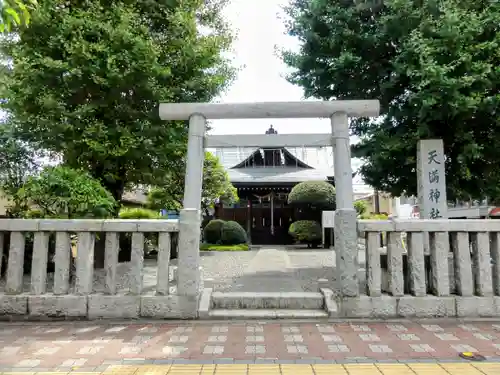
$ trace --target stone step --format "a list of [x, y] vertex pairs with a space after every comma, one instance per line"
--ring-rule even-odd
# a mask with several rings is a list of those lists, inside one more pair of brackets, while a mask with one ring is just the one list
[[327, 312], [323, 310], [309, 309], [302, 309], [298, 310], [290, 309], [218, 309], [209, 311], [209, 317], [212, 319], [219, 319], [223, 320], [228, 319], [318, 319], [323, 318], [327, 319], [329, 317]]
[[325, 305], [323, 293], [305, 292], [213, 292], [211, 296], [211, 309], [267, 309], [316, 310], [323, 310]]

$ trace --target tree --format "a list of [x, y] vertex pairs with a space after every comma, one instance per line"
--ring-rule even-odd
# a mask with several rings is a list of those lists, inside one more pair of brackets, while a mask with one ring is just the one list
[[23, 185], [28, 177], [36, 174], [39, 166], [36, 160], [37, 156], [40, 156], [20, 141], [14, 137], [8, 124], [0, 124], [0, 193], [12, 198], [15, 194]]
[[370, 2], [331, 0], [294, 0], [287, 11], [290, 17], [287, 33], [298, 38], [301, 43], [300, 52], [284, 51], [283, 59], [295, 71], [287, 78], [292, 82], [303, 87], [306, 96], [324, 99], [380, 99], [382, 117], [376, 121], [362, 119], [351, 121], [351, 131], [362, 139], [354, 148], [354, 156], [363, 157], [365, 162], [360, 171], [366, 182], [375, 188], [397, 196], [403, 193], [410, 195], [416, 194], [416, 146], [419, 139], [443, 138], [447, 158], [446, 171], [449, 198], [500, 198], [500, 172], [497, 166], [500, 161], [500, 117], [498, 113], [499, 103], [500, 58], [499, 49], [500, 3], [488, 0], [471, 1], [461, 0], [424, 0], [420, 1], [390, 0]]
[[19, 0], [2, 0], [0, 4], [1, 14], [0, 32], [10, 31], [14, 28], [21, 26], [25, 26], [29, 24], [31, 18], [30, 14], [33, 9], [37, 4], [37, 0], [29, 0], [25, 1]]
[[[208, 215], [208, 209], [213, 207], [214, 203], [218, 200], [228, 204], [236, 202], [238, 200], [236, 188], [230, 182], [228, 175], [218, 158], [209, 152], [206, 152], [204, 162], [202, 200], [202, 208]], [[162, 185], [152, 189], [148, 196], [148, 207], [157, 210], [163, 209], [174, 210], [179, 210], [182, 206], [184, 190], [184, 174], [168, 173]]]
[[109, 192], [104, 189], [98, 180], [91, 177], [88, 173], [61, 166], [55, 167], [46, 167], [39, 176], [29, 178], [22, 188], [16, 194], [17, 198], [26, 202], [28, 207], [33, 207], [40, 211], [39, 216], [45, 218], [93, 218], [97, 217], [101, 218], [108, 217], [115, 211], [116, 202]]
[[356, 211], [358, 216], [362, 216], [366, 213], [368, 206], [367, 207], [367, 202], [362, 200], [359, 200], [354, 202], [354, 207]]
[[167, 122], [160, 121], [157, 111], [158, 102], [186, 102], [209, 101], [221, 92], [234, 76], [234, 70], [224, 52], [231, 46], [232, 36], [220, 13], [225, 1], [186, 0], [181, 2], [162, 0], [114, 1], [112, 7], [98, 0], [64, 2], [60, 0], [44, 0], [32, 15], [30, 27], [19, 30], [18, 37], [6, 37], [1, 46], [5, 56], [10, 58], [13, 64], [3, 78], [4, 107], [19, 139], [27, 142], [34, 147], [61, 154], [65, 165], [78, 169], [88, 170], [91, 176], [98, 179], [117, 201], [121, 200], [124, 189], [138, 184], [155, 185], [167, 173], [182, 173], [187, 137], [187, 121]]

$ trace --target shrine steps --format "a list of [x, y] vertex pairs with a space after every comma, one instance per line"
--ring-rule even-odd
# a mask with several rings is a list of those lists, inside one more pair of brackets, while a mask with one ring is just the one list
[[322, 289], [321, 292], [249, 292], [214, 292], [210, 289], [205, 289], [200, 302], [199, 317], [202, 319], [216, 319], [220, 320], [229, 319], [324, 319], [337, 316], [337, 306], [333, 299], [333, 293], [327, 289]]

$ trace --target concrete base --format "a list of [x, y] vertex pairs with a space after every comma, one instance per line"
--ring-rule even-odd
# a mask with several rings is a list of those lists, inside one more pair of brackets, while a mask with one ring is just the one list
[[0, 295], [0, 317], [4, 316], [8, 317], [14, 315], [27, 315], [28, 311], [28, 295]]
[[365, 296], [361, 296], [359, 297], [351, 297], [346, 298], [341, 301], [341, 316], [348, 318], [381, 318], [383, 319], [397, 317], [397, 298], [390, 296], [373, 297]]
[[223, 309], [311, 309], [323, 309], [324, 305], [324, 298], [321, 293], [305, 292], [289, 292], [285, 293], [275, 292], [260, 293], [248, 292], [213, 292], [211, 296], [211, 307]]
[[205, 288], [201, 296], [198, 309], [198, 315], [200, 319], [208, 319], [209, 317], [209, 313], [211, 305], [212, 292], [213, 292], [212, 288]]
[[100, 295], [97, 294], [88, 296], [88, 319], [113, 318], [138, 318], [140, 311], [140, 296], [110, 295]]
[[198, 310], [199, 296], [179, 296], [175, 295], [163, 296], [156, 296], [153, 295], [149, 296], [142, 296], [140, 305], [141, 315], [143, 317], [163, 319], [196, 319], [198, 316]]
[[455, 297], [441, 297], [429, 296], [421, 297], [405, 296], [399, 298], [397, 313], [399, 317], [414, 318], [449, 317], [456, 315]]
[[444, 297], [428, 296], [420, 297], [408, 296], [396, 297], [385, 295], [380, 297], [375, 297], [363, 296], [352, 298], [345, 298], [341, 304], [341, 316], [347, 318], [424, 318], [457, 317], [479, 318], [484, 317], [500, 317], [500, 297], [470, 297], [450, 296]]
[[456, 297], [456, 308], [458, 317], [471, 317], [475, 318], [482, 317], [500, 317], [500, 297], [474, 297]]
[[146, 295], [141, 296], [129, 295], [108, 295], [96, 294], [87, 296], [46, 294], [41, 296], [27, 295], [0, 295], [0, 320], [11, 319], [69, 318], [96, 319], [135, 319], [142, 318], [165, 319], [268, 319], [299, 319], [350, 318], [384, 319], [403, 318], [443, 318], [447, 317], [470, 318], [500, 318], [500, 297], [472, 297], [453, 296], [439, 297], [430, 295], [418, 297], [408, 295], [397, 297], [386, 295], [372, 297], [364, 295], [357, 297], [347, 297], [339, 301], [335, 299], [334, 294], [330, 289], [321, 289], [321, 293], [218, 293], [206, 288], [200, 296], [186, 296], [170, 295], [166, 296]]
[[324, 307], [327, 312], [329, 317], [332, 318], [338, 317], [339, 313], [339, 308], [333, 292], [331, 289], [325, 288], [321, 288], [320, 291], [323, 296], [324, 300]]
[[207, 317], [215, 319], [324, 319], [330, 317], [338, 317], [338, 311], [337, 303], [334, 299], [334, 293], [329, 289], [322, 289], [320, 293], [308, 292], [238, 292], [230, 293], [214, 292], [210, 289], [205, 289], [199, 308], [199, 317], [203, 318]]
[[70, 295], [41, 295], [39, 296], [28, 296], [28, 305], [29, 315], [32, 317], [87, 317], [88, 301], [86, 296]]

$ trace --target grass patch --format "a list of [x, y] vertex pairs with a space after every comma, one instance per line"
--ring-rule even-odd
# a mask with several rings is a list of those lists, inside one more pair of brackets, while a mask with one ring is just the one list
[[201, 252], [202, 251], [247, 251], [250, 249], [249, 248], [248, 244], [229, 245], [211, 244], [203, 243], [200, 247]]

